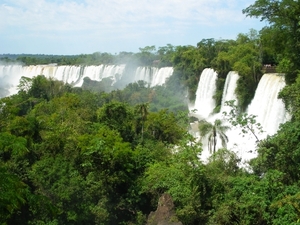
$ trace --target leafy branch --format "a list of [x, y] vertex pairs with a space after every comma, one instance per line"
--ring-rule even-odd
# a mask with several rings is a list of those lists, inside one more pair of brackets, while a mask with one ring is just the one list
[[232, 109], [228, 112], [225, 111], [221, 113], [223, 113], [224, 117], [228, 120], [231, 125], [235, 127], [239, 127], [244, 137], [244, 134], [248, 134], [250, 132], [255, 138], [257, 142], [261, 142], [257, 135], [257, 133], [262, 133], [263, 131], [261, 124], [256, 121], [256, 115], [254, 115], [243, 112], [240, 111], [235, 103], [235, 100], [230, 100], [232, 101], [227, 101], [226, 100], [225, 105], [230, 107]]

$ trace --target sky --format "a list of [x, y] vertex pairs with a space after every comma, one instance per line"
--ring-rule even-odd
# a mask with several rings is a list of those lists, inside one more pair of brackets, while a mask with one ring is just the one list
[[141, 48], [154, 45], [157, 49], [170, 44], [175, 46], [182, 45], [191, 45], [196, 46], [202, 39], [213, 38], [217, 40], [224, 39], [235, 39], [239, 33], [247, 33], [252, 29], [259, 31], [265, 24], [258, 19], [246, 17], [241, 11], [256, 1], [254, 0], [105, 0], [0, 0], [0, 54], [44, 54], [67, 55], [90, 54], [96, 52], [107, 52], [115, 55], [123, 51], [136, 53]]

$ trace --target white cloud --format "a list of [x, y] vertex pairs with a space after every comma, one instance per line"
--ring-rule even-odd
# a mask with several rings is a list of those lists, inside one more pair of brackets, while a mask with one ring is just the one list
[[205, 25], [224, 22], [228, 23], [245, 18], [241, 13], [241, 9], [236, 7], [240, 1], [236, 0], [223, 1], [217, 0], [166, 0], [162, 1], [152, 0], [122, 0], [118, 1], [114, 0], [107, 1], [99, 0], [89, 0], [80, 2], [72, 1], [64, 1], [24, 0], [9, 1], [1, 5], [1, 27], [8, 26], [22, 26], [30, 30], [54, 30], [58, 31], [90, 29], [100, 28], [107, 29], [116, 28], [123, 28], [125, 23], [129, 28], [142, 23], [144, 27], [150, 27], [154, 24], [161, 24], [161, 21], [166, 20], [173, 23], [181, 22], [194, 23]]
[[149, 0], [72, 0], [4, 0], [0, 6], [0, 32], [20, 39], [23, 37], [39, 37], [58, 40], [70, 39], [73, 35], [77, 37], [88, 36], [92, 39], [97, 40], [104, 40], [121, 38], [125, 39], [157, 37], [169, 35], [174, 38], [174, 36], [185, 36], [185, 31], [194, 29], [195, 31], [229, 25], [242, 23], [245, 19], [245, 15], [242, 14], [241, 10], [251, 4], [252, 0]]

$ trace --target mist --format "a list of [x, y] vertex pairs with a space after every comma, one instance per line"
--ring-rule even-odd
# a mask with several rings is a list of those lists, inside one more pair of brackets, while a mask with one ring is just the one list
[[22, 63], [14, 62], [15, 63], [10, 63], [2, 61], [0, 61], [0, 99], [9, 95], [16, 94], [17, 92], [17, 86], [22, 75]]

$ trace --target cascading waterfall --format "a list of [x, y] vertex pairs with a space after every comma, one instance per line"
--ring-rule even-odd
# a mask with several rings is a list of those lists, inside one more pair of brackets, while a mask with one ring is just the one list
[[[23, 71], [23, 67], [20, 65], [0, 65], [0, 98], [11, 94], [12, 93], [16, 93], [17, 91], [17, 86], [19, 83], [19, 79], [22, 75]], [[17, 79], [15, 78], [16, 76], [17, 78]]]
[[163, 85], [166, 81], [173, 73], [173, 67], [155, 68], [157, 67], [138, 67], [135, 73], [135, 76], [132, 82], [136, 82], [140, 80], [142, 80], [146, 82], [152, 87], [160, 85]]
[[206, 67], [201, 74], [197, 89], [196, 96], [195, 104], [193, 108], [197, 110], [196, 115], [202, 118], [207, 119], [212, 112], [215, 107], [215, 102], [213, 98], [214, 93], [215, 95], [216, 87], [217, 74], [213, 69], [207, 68]]
[[239, 78], [239, 77], [238, 73], [234, 71], [230, 71], [227, 76], [225, 82], [222, 98], [221, 108], [220, 111], [221, 113], [227, 111], [228, 111], [228, 107], [225, 104], [226, 101], [230, 101], [233, 100], [237, 101], [235, 90], [237, 86], [237, 82]]
[[157, 69], [158, 68], [148, 67], [138, 67], [136, 70], [134, 78], [132, 81], [132, 82], [136, 82], [140, 80], [142, 80], [149, 84], [150, 84], [152, 79], [153, 73], [155, 73]]
[[[195, 116], [200, 119], [204, 119], [212, 123], [217, 119], [222, 119], [222, 112], [227, 111], [227, 107], [225, 106], [225, 102], [231, 100], [236, 100], [235, 90], [237, 85], [237, 81], [239, 77], [237, 73], [234, 71], [229, 72], [226, 79], [222, 96], [221, 113], [212, 115], [212, 113], [215, 106], [215, 102], [213, 100], [213, 96], [216, 91], [216, 85], [217, 73], [212, 69], [206, 69], [202, 72], [196, 94], [196, 99], [194, 109], [198, 110], [197, 111]], [[207, 147], [207, 143], [203, 142], [203, 151], [201, 157], [201, 159], [205, 161], [210, 155]], [[200, 139], [199, 133], [197, 131], [198, 122], [194, 124], [191, 124], [193, 130], [192, 133], [196, 135]], [[230, 136], [229, 140], [237, 133], [229, 131], [227, 135]], [[220, 139], [217, 143], [217, 147], [223, 147], [219, 144], [221, 143]], [[200, 118], [196, 115], [200, 115]], [[228, 146], [230, 148], [230, 142]]]
[[43, 74], [47, 77], [52, 78], [63, 81], [70, 84], [74, 86], [80, 87], [82, 85], [84, 77], [88, 77], [93, 80], [100, 81], [104, 78], [109, 77], [114, 80], [120, 79], [119, 75], [123, 73], [125, 65], [110, 65], [88, 66], [65, 66], [43, 65], [39, 65], [35, 66], [24, 66], [24, 72], [23, 76], [29, 77], [31, 78], [35, 76]]
[[[124, 71], [125, 67], [125, 65], [123, 64], [121, 65], [108, 65], [92, 66], [88, 66], [84, 67], [83, 73], [80, 78], [89, 77], [91, 80], [100, 81], [105, 78], [109, 78], [113, 80], [112, 86], [117, 80], [120, 80]], [[81, 87], [83, 83], [83, 79], [79, 79], [81, 80], [75, 84], [75, 86], [80, 87]]]
[[[81, 74], [81, 67], [77, 66], [58, 66], [60, 67], [55, 67], [49, 68], [50, 69], [49, 73], [42, 73], [47, 77], [49, 77], [54, 78], [58, 80], [64, 81], [64, 82], [69, 84], [74, 85], [78, 82], [80, 82]], [[46, 67], [47, 69], [48, 69], [48, 67]]]
[[[283, 102], [277, 98], [279, 92], [285, 85], [284, 77], [282, 75], [274, 74], [266, 74], [261, 78], [253, 99], [247, 110], [247, 114], [257, 115], [257, 121], [262, 125], [264, 132], [260, 139], [262, 139], [277, 132], [280, 124], [288, 121], [290, 117], [286, 112]], [[235, 91], [239, 77], [237, 73], [233, 71], [229, 72], [226, 78], [223, 94], [221, 109], [219, 114], [211, 115], [214, 105], [212, 98], [215, 92], [215, 85], [216, 73], [211, 69], [206, 69], [202, 72], [197, 91], [197, 95], [194, 108], [190, 109], [197, 109], [197, 114], [200, 115], [201, 120], [203, 116], [208, 121], [213, 123], [215, 119], [222, 119], [222, 112], [229, 110], [225, 105], [225, 102], [231, 100], [237, 100], [235, 93]], [[241, 136], [241, 130], [232, 128], [227, 134], [229, 141], [227, 145], [228, 149], [236, 152], [238, 156], [244, 160], [248, 160], [257, 156], [254, 151], [256, 144], [256, 139], [249, 134], [244, 137]], [[205, 142], [204, 145], [204, 150], [201, 156], [201, 160], [206, 160], [210, 155], [205, 147]], [[193, 129], [192, 133], [197, 135], [197, 124], [192, 124]]]
[[173, 67], [166, 67], [158, 69], [157, 69], [153, 76], [151, 83], [150, 87], [151, 86], [152, 87], [160, 85], [163, 85], [166, 81], [173, 73]]
[[275, 134], [278, 129], [280, 124], [285, 122], [290, 118], [286, 111], [284, 104], [281, 99], [278, 99], [278, 94], [285, 85], [284, 76], [276, 74], [264, 74], [260, 81], [256, 90], [255, 95], [252, 101], [247, 110], [248, 114], [252, 114], [257, 116], [257, 121], [261, 124], [264, 131], [266, 135], [271, 135]]
[[[2, 91], [0, 97], [3, 97], [8, 95], [17, 93], [17, 86], [21, 77], [23, 76], [31, 78], [38, 75], [43, 75], [47, 77], [62, 81], [76, 87], [81, 87], [83, 83], [83, 78], [88, 76], [91, 80], [100, 81], [105, 78], [112, 79], [112, 86], [118, 81], [123, 82], [122, 79], [126, 66], [125, 64], [117, 65], [82, 66], [72, 66], [68, 65], [64, 66], [58, 66], [50, 64], [50, 65], [23, 66], [19, 65], [0, 65], [0, 87]], [[139, 80], [143, 80], [153, 87], [157, 85], [163, 85], [168, 78], [173, 74], [173, 67], [158, 68], [154, 67], [138, 67], [132, 77], [124, 82], [127, 84], [131, 82], [135, 82]]]
[[[252, 101], [247, 110], [247, 114], [256, 116], [256, 121], [262, 125], [263, 133], [261, 133], [257, 130], [255, 131], [257, 136], [261, 140], [267, 137], [267, 135], [272, 135], [276, 133], [278, 129], [280, 124], [285, 122], [289, 120], [289, 116], [286, 111], [283, 103], [281, 99], [278, 99], [278, 94], [282, 88], [286, 85], [284, 80], [284, 76], [276, 74], [264, 74], [260, 81], [256, 90], [255, 95]], [[256, 157], [257, 153], [254, 151], [256, 148], [256, 138], [250, 133], [241, 139], [241, 132], [234, 129], [228, 133], [229, 139], [228, 146], [231, 146], [231, 149], [236, 149], [236, 154], [244, 160], [249, 160]]]

